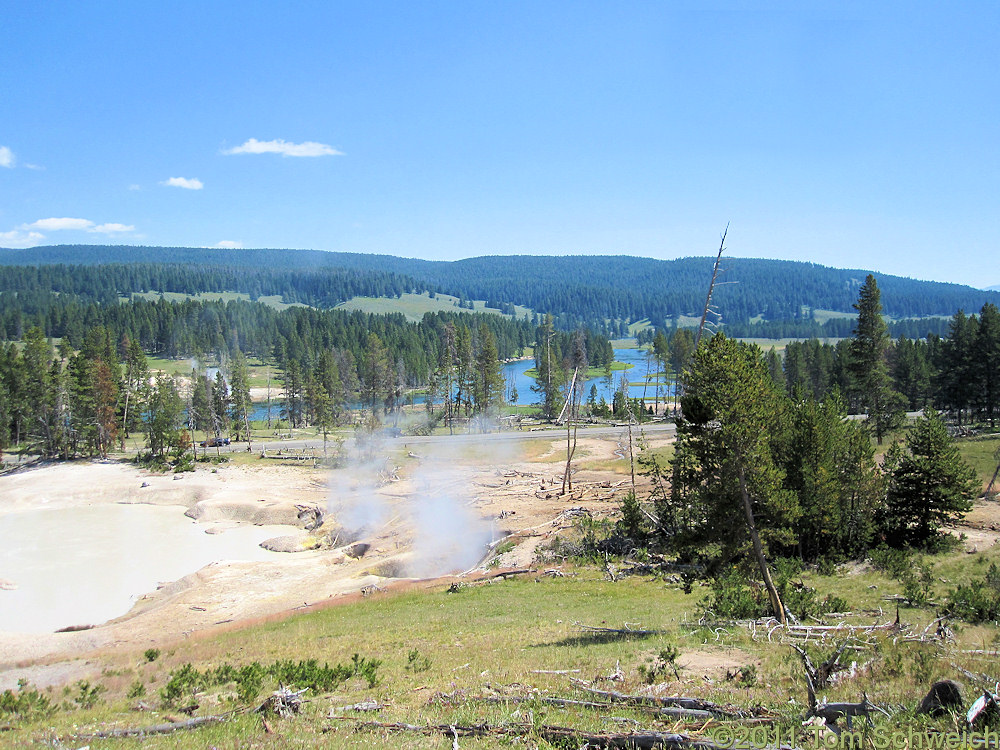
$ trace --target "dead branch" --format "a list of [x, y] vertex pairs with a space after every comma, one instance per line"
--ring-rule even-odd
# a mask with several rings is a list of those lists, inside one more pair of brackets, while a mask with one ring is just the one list
[[673, 697], [665, 696], [649, 696], [624, 694], [616, 691], [607, 691], [594, 688], [586, 682], [575, 679], [571, 679], [572, 684], [582, 691], [600, 696], [613, 703], [624, 703], [635, 706], [654, 706], [660, 708], [678, 708], [693, 711], [706, 712], [713, 716], [724, 717], [733, 717], [733, 713], [713, 703], [696, 698], [677, 696]]
[[281, 686], [256, 708], [254, 712], [263, 714], [274, 713], [283, 718], [287, 718], [300, 712], [303, 701], [301, 696], [308, 691], [308, 687], [298, 691], [294, 691], [287, 687]]
[[621, 733], [597, 733], [550, 725], [508, 724], [496, 725], [484, 724], [463, 726], [459, 725], [433, 725], [421, 726], [399, 723], [366, 722], [358, 725], [357, 729], [394, 732], [412, 732], [426, 735], [438, 734], [455, 739], [465, 736], [484, 737], [522, 737], [534, 733], [552, 744], [626, 750], [644, 750], [648, 748], [665, 748], [679, 750], [721, 750], [720, 746], [710, 740], [686, 736], [681, 734], [643, 730]]
[[206, 725], [223, 721], [229, 717], [232, 712], [224, 714], [192, 718], [184, 721], [172, 722], [145, 727], [104, 730], [90, 734], [75, 736], [81, 739], [107, 739], [116, 738], [139, 737], [150, 735], [167, 734], [177, 731], [194, 729]]
[[530, 670], [531, 673], [536, 674], [554, 674], [558, 675], [574, 673], [579, 673], [582, 671], [579, 669], [566, 669], [562, 670]]
[[[562, 707], [571, 707], [601, 709], [612, 709], [617, 705], [621, 705], [625, 701], [611, 702], [595, 702], [549, 696], [487, 696], [473, 699], [488, 703], [502, 704], [507, 703], [520, 703], [536, 701], [544, 704]], [[719, 714], [703, 709], [653, 705], [649, 703], [630, 704], [631, 708], [642, 710], [668, 720], [691, 720], [703, 722], [717, 718]]]
[[337, 718], [337, 712], [344, 711], [370, 712], [383, 710], [386, 706], [373, 699], [367, 699], [358, 703], [344, 706], [332, 707], [329, 712], [328, 718]]
[[840, 658], [849, 647], [852, 639], [848, 638], [843, 641], [835, 650], [818, 668], [813, 665], [806, 651], [794, 643], [789, 644], [801, 657], [806, 674], [807, 684], [810, 695], [810, 706], [815, 702], [814, 690], [821, 690], [829, 687], [831, 677], [835, 674], [848, 668], [847, 665], [840, 664]]

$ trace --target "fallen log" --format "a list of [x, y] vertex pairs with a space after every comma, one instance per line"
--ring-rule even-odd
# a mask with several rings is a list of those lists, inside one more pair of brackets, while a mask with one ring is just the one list
[[177, 731], [194, 729], [206, 725], [223, 721], [228, 718], [231, 714], [216, 715], [193, 718], [185, 721], [172, 722], [145, 727], [104, 730], [89, 734], [74, 736], [80, 739], [105, 739], [135, 737], [141, 737], [149, 735], [167, 734]]
[[678, 708], [690, 711], [702, 711], [718, 717], [734, 717], [734, 713], [714, 703], [695, 698], [680, 696], [649, 696], [624, 694], [616, 691], [600, 690], [583, 681], [570, 678], [571, 682], [582, 691], [601, 696], [613, 703], [623, 703], [636, 706], [653, 706], [663, 708]]
[[[622, 703], [585, 701], [549, 696], [488, 696], [471, 699], [493, 704], [522, 703], [535, 701], [548, 705], [575, 708], [610, 709]], [[630, 707], [642, 710], [666, 720], [689, 720], [703, 722], [717, 718], [721, 715], [707, 710], [676, 707], [663, 707], [651, 704], [636, 704]]]
[[359, 730], [369, 730], [395, 732], [412, 732], [425, 735], [439, 734], [457, 741], [457, 737], [522, 737], [534, 733], [551, 743], [561, 746], [604, 748], [611, 750], [644, 750], [654, 748], [665, 748], [679, 750], [723, 750], [723, 746], [707, 739], [691, 737], [675, 733], [642, 730], [621, 733], [591, 732], [551, 725], [510, 724], [492, 725], [488, 724], [470, 725], [428, 725], [422, 726], [400, 723], [365, 722], [358, 725]]

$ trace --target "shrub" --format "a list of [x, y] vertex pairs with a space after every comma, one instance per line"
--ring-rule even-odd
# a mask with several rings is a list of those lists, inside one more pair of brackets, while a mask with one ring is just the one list
[[909, 571], [911, 566], [910, 554], [907, 550], [891, 548], [884, 545], [870, 551], [869, 558], [872, 564], [876, 569], [886, 573], [891, 577], [899, 579]]
[[629, 491], [623, 498], [620, 508], [622, 516], [616, 523], [616, 529], [622, 535], [638, 542], [644, 541], [648, 536], [645, 526], [645, 519], [634, 491]]
[[974, 579], [968, 584], [957, 587], [948, 592], [945, 608], [946, 614], [974, 623], [1000, 620], [1000, 567], [994, 562], [981, 579]]
[[18, 688], [17, 692], [8, 689], [0, 693], [0, 716], [10, 716], [15, 718], [26, 719], [38, 716], [45, 716], [55, 711], [48, 696], [29, 686], [26, 680], [22, 679], [18, 683]]
[[77, 689], [77, 694], [74, 700], [78, 706], [85, 709], [92, 708], [98, 701], [101, 694], [106, 691], [105, 687], [99, 683], [91, 685], [89, 681], [81, 680], [74, 684]]
[[679, 679], [679, 670], [676, 661], [680, 654], [676, 647], [671, 645], [661, 649], [655, 658], [646, 665], [640, 665], [637, 670], [646, 683], [651, 685], [661, 680], [666, 674], [668, 670], [673, 672], [675, 678]]
[[430, 669], [431, 665], [430, 659], [425, 656], [421, 656], [418, 649], [409, 650], [407, 664], [405, 669], [414, 673], [424, 672]]
[[330, 692], [347, 680], [357, 676], [366, 680], [369, 688], [377, 684], [377, 672], [382, 663], [380, 660], [368, 659], [355, 654], [350, 663], [331, 666], [327, 664], [320, 665], [315, 659], [297, 661], [287, 660], [277, 661], [266, 667], [255, 661], [241, 667], [224, 664], [201, 672], [189, 663], [171, 673], [167, 683], [161, 691], [161, 697], [166, 704], [173, 704], [185, 695], [192, 695], [213, 686], [235, 684], [238, 701], [249, 702], [256, 698], [263, 689], [265, 678], [270, 678], [279, 683], [299, 687], [307, 687], [316, 692]]
[[140, 679], [136, 679], [129, 688], [125, 696], [130, 699], [142, 698], [146, 693], [146, 689], [144, 684]]

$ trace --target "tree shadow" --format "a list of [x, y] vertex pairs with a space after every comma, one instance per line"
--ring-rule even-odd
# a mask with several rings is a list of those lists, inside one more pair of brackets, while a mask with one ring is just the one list
[[559, 647], [576, 647], [607, 644], [633, 640], [643, 640], [661, 635], [661, 631], [637, 631], [635, 632], [604, 632], [582, 633], [546, 643], [534, 644], [528, 648]]

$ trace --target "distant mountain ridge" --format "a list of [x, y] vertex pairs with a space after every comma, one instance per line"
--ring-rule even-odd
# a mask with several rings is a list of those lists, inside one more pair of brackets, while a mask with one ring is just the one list
[[[330, 295], [321, 300], [311, 300], [309, 291], [330, 274], [350, 272], [352, 277], [369, 279], [391, 273], [396, 280], [389, 295], [401, 289], [449, 293], [466, 299], [484, 299], [496, 304], [518, 304], [559, 316], [561, 326], [647, 319], [660, 326], [669, 326], [683, 316], [700, 317], [711, 272], [712, 258], [655, 259], [626, 256], [484, 256], [454, 261], [432, 261], [392, 256], [307, 250], [144, 247], [84, 245], [64, 245], [0, 251], [0, 266], [163, 264], [161, 287], [181, 271], [166, 272], [171, 265], [186, 269], [184, 285], [190, 287], [195, 268], [225, 269], [228, 278], [254, 277], [254, 288], [243, 290], [253, 294], [291, 294], [295, 301], [324, 305], [335, 303]], [[851, 314], [859, 288], [869, 270], [837, 269], [810, 263], [761, 259], [723, 259], [723, 281], [732, 282], [717, 287], [713, 300], [728, 329], [752, 336], [762, 322], [809, 329], [814, 333], [769, 331], [766, 335], [841, 335], [851, 326], [847, 320], [830, 320], [823, 328], [811, 313], [815, 309]], [[958, 308], [974, 314], [987, 302], [1000, 305], [1000, 292], [941, 282], [922, 281], [876, 273], [885, 313], [896, 318], [950, 317]], [[282, 278], [282, 289], [268, 291], [269, 277]]]

